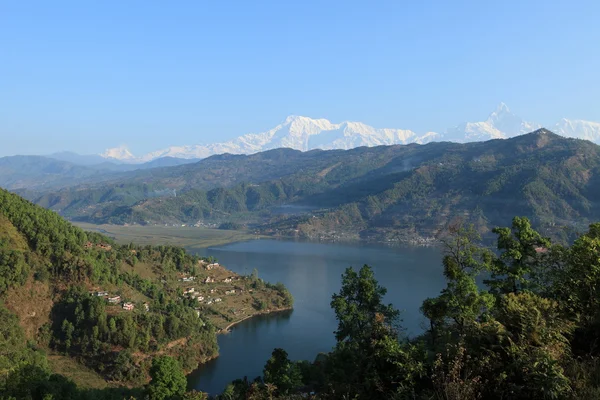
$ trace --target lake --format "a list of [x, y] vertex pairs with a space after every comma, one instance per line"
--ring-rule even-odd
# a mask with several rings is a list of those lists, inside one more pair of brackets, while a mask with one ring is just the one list
[[219, 336], [220, 356], [192, 373], [188, 379], [189, 387], [213, 395], [221, 393], [225, 386], [234, 379], [246, 376], [250, 379], [262, 375], [262, 370], [273, 349], [279, 347], [285, 349], [293, 360], [305, 359], [313, 361], [319, 352], [329, 352], [335, 344], [333, 332], [338, 328], [335, 316], [330, 307], [331, 296], [341, 288], [341, 275], [348, 266], [358, 268], [367, 263], [373, 268], [377, 281], [389, 290], [384, 300], [403, 311], [401, 315], [407, 335], [412, 336], [421, 333], [426, 322], [419, 311], [422, 301], [428, 297], [436, 296], [445, 285], [439, 249], [428, 247], [389, 247], [383, 245], [320, 243], [263, 239], [243, 242], [202, 250], [197, 253], [203, 256], [214, 256], [225, 267], [239, 274], [250, 274], [256, 267], [260, 278], [273, 283], [283, 282], [295, 298], [294, 311], [252, 318], [235, 326], [231, 333]]

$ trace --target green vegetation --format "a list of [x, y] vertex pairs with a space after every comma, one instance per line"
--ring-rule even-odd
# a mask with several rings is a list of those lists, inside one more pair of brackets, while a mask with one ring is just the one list
[[[222, 307], [231, 307], [236, 301], [263, 301], [266, 309], [289, 308], [292, 303], [291, 296], [282, 284], [272, 285], [257, 278], [239, 277], [220, 266], [208, 268], [215, 260], [189, 255], [181, 246], [121, 245], [98, 233], [86, 232], [70, 224], [53, 212], [34, 205], [14, 194], [0, 189], [0, 399], [116, 399], [148, 396], [152, 399], [182, 398], [199, 399], [204, 396], [196, 392], [185, 393], [186, 382], [184, 373], [195, 369], [199, 363], [216, 356], [218, 351], [216, 339], [217, 328], [213, 322], [230, 321], [230, 316], [190, 295], [194, 289], [183, 292], [193, 281], [211, 278], [214, 283], [206, 284], [207, 291], [220, 293], [236, 285], [243, 288], [237, 297], [224, 298]], [[241, 293], [246, 287], [256, 289], [249, 293]]]
[[563, 138], [543, 129], [533, 133], [509, 139], [467, 144], [431, 143], [426, 145], [386, 146], [339, 151], [316, 151], [303, 153], [287, 149], [280, 149], [248, 156], [215, 156], [194, 164], [153, 170], [152, 174], [142, 171], [122, 177], [119, 181], [66, 189], [52, 193], [28, 194], [40, 205], [56, 210], [73, 219], [95, 223], [132, 224], [194, 224], [198, 222], [234, 227], [242, 225], [265, 234], [327, 239], [357, 239], [416, 242], [440, 236], [457, 217], [463, 218], [488, 239], [493, 237], [491, 229], [502, 224], [516, 214], [527, 217], [539, 231], [564, 243], [574, 239], [577, 231], [583, 231], [589, 223], [600, 219], [600, 210], [595, 199], [599, 197], [600, 147], [590, 142]]
[[91, 232], [101, 232], [106, 235], [112, 237], [118, 244], [128, 244], [132, 242], [141, 245], [176, 245], [184, 247], [191, 250], [223, 245], [229, 243], [243, 241], [260, 237], [246, 232], [233, 230], [225, 230], [201, 227], [196, 227], [137, 225], [130, 226], [114, 225], [98, 225], [80, 222], [74, 222], [74, 225]]
[[[480, 246], [478, 235], [471, 225], [455, 224], [444, 241], [446, 252], [443, 263], [447, 286], [438, 297], [425, 300], [421, 311], [430, 321], [430, 328], [420, 337], [408, 339], [401, 335], [397, 310], [381, 301], [387, 290], [378, 284], [370, 267], [366, 265], [358, 271], [349, 268], [342, 276], [342, 289], [332, 297], [331, 305], [337, 316], [336, 346], [330, 353], [318, 356], [314, 363], [289, 361], [285, 350], [275, 349], [265, 366], [264, 375], [250, 382], [246, 379], [233, 381], [219, 398], [226, 399], [286, 399], [301, 398], [312, 391], [314, 399], [438, 399], [443, 400], [502, 399], [590, 399], [600, 397], [600, 365], [596, 359], [600, 353], [597, 344], [600, 339], [600, 223], [594, 224], [569, 247], [555, 244], [532, 229], [528, 218], [515, 217], [511, 227], [494, 229], [497, 236], [497, 253]], [[482, 286], [476, 284], [483, 277], [489, 277]]]

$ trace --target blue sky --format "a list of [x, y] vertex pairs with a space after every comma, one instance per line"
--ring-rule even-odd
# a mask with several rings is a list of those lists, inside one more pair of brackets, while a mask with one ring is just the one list
[[463, 121], [483, 120], [501, 100], [522, 117], [549, 125], [562, 117], [600, 121], [600, 30], [598, 1], [310, 1], [82, 1], [6, 1], [0, 4], [0, 155], [49, 153], [62, 150], [91, 153], [126, 143], [135, 155], [172, 145], [216, 142], [271, 128], [291, 114], [327, 118], [334, 122], [357, 120], [373, 126], [411, 129], [418, 132], [439, 131]]

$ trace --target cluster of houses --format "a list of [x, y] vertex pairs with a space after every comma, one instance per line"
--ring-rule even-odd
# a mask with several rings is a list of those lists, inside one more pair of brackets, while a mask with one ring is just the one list
[[[110, 251], [112, 248], [112, 246], [108, 244], [102, 243], [98, 243], [97, 245], [96, 243], [95, 247], [106, 251]], [[88, 241], [84, 246], [84, 248], [89, 249], [93, 247], [94, 247], [94, 244], [93, 243]]]
[[[108, 303], [113, 304], [117, 304], [121, 303], [122, 299], [120, 295], [111, 295], [106, 291], [99, 291], [95, 292], [91, 292], [92, 295], [105, 298]], [[122, 308], [127, 311], [131, 311], [135, 309], [135, 304], [131, 302], [125, 302], [122, 304]], [[145, 311], [149, 311], [149, 303], [143, 303]]]
[[216, 263], [211, 263], [207, 265], [206, 265], [205, 269], [207, 270], [211, 270], [216, 267], [219, 267], [219, 263], [215, 262]]
[[[210, 297], [206, 298], [200, 293], [195, 291], [195, 288], [191, 287], [190, 288], [186, 288], [183, 293], [185, 297], [192, 299], [196, 299], [198, 302], [202, 303], [206, 301], [206, 304], [210, 305], [211, 304], [220, 302], [223, 300], [220, 298], [214, 298], [214, 299]], [[211, 294], [215, 292], [215, 290], [211, 288], [210, 292]], [[225, 292], [228, 294], [230, 293]]]
[[193, 282], [195, 279], [195, 277], [191, 276], [185, 276], [181, 278], [180, 277], [179, 281], [184, 282]]

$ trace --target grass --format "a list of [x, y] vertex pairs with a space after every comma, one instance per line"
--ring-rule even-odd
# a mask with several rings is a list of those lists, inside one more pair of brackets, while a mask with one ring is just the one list
[[57, 354], [49, 354], [48, 359], [50, 367], [53, 373], [57, 373], [63, 375], [72, 380], [80, 387], [96, 389], [102, 389], [115, 386], [104, 380], [99, 374], [79, 363], [70, 357]]
[[28, 250], [28, 245], [26, 239], [18, 231], [12, 224], [4, 215], [0, 215], [0, 241], [6, 241], [9, 248], [20, 250]]
[[259, 236], [244, 231], [189, 227], [157, 226], [147, 226], [135, 225], [131, 226], [111, 225], [97, 225], [88, 223], [74, 222], [73, 224], [85, 230], [99, 232], [114, 238], [118, 243], [125, 244], [132, 242], [141, 245], [151, 244], [154, 245], [176, 245], [185, 247], [191, 250], [221, 245], [258, 238]]

